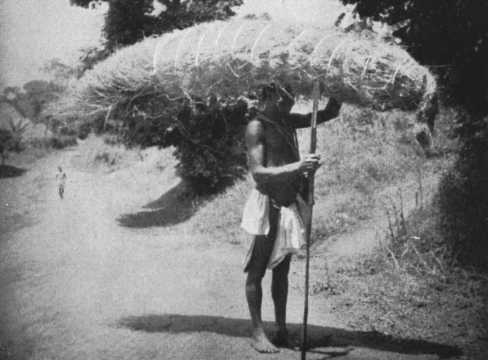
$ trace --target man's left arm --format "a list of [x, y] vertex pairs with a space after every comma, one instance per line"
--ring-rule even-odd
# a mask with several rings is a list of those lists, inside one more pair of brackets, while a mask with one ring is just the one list
[[[342, 104], [333, 98], [330, 98], [325, 108], [325, 109], [317, 111], [317, 124], [325, 122], [337, 117]], [[309, 127], [311, 124], [312, 113], [304, 114], [291, 113], [289, 116], [289, 122], [297, 128], [302, 128]]]

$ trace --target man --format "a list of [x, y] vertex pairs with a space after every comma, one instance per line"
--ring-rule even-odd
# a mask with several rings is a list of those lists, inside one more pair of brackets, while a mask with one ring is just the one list
[[[256, 185], [246, 204], [243, 216], [242, 227], [254, 237], [246, 261], [245, 269], [247, 273], [246, 286], [246, 295], [252, 323], [252, 344], [257, 351], [265, 353], [278, 352], [278, 348], [269, 340], [264, 331], [261, 315], [262, 291], [261, 283], [267, 267], [272, 269], [272, 296], [274, 304], [276, 325], [278, 329], [274, 344], [288, 346], [288, 335], [286, 327], [286, 310], [288, 287], [288, 276], [291, 254], [297, 251], [303, 243], [304, 227], [299, 214], [299, 206], [306, 194], [305, 174], [312, 173], [319, 167], [320, 155], [309, 155], [300, 161], [296, 136], [296, 129], [310, 126], [311, 114], [306, 115], [290, 113], [295, 101], [291, 91], [271, 84], [262, 90], [256, 117], [249, 122], [246, 131], [246, 139], [249, 167]], [[341, 105], [331, 98], [325, 109], [318, 112], [317, 122], [322, 123], [337, 116]]]

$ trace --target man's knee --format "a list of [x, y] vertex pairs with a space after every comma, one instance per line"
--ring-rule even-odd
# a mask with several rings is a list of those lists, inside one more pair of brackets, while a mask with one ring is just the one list
[[264, 264], [264, 265], [259, 262], [255, 261], [250, 264], [249, 265], [247, 269], [247, 275], [246, 284], [260, 284], [265, 274], [266, 270], [266, 264]]
[[273, 270], [273, 276], [276, 277], [287, 277], [290, 269], [290, 265], [291, 255], [287, 255]]
[[251, 257], [247, 266], [245, 270], [251, 278], [260, 278], [264, 277], [267, 267], [272, 249], [273, 242], [270, 241], [268, 237], [264, 236], [256, 236], [254, 241], [254, 245]]

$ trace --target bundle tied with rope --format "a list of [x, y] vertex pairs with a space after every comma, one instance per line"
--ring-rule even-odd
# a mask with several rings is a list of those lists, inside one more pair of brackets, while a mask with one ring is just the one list
[[434, 118], [437, 113], [436, 81], [427, 68], [420, 65], [403, 49], [375, 38], [352, 33], [345, 33], [335, 28], [276, 22], [264, 19], [239, 19], [229, 21], [204, 24], [163, 36], [156, 45], [153, 62], [154, 76], [164, 87], [165, 91], [174, 95], [184, 93], [206, 97], [210, 92], [225, 97], [236, 97], [263, 84], [274, 82], [291, 85], [296, 95], [310, 97], [313, 80], [320, 80], [321, 95], [335, 98], [339, 101], [372, 108], [381, 111], [396, 109], [408, 111], [417, 111], [417, 122], [427, 125], [432, 132]]

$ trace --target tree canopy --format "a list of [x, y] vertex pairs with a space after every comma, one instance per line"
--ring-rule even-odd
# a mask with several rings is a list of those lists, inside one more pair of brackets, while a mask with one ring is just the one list
[[448, 0], [442, 1], [424, 0], [341, 0], [346, 4], [357, 4], [355, 9], [361, 17], [367, 17], [393, 25], [396, 29], [394, 35], [400, 38], [413, 56], [421, 62], [432, 66], [436, 73], [440, 75], [441, 84], [444, 88], [444, 94], [449, 101], [462, 106], [472, 112], [487, 114], [488, 109], [488, 23], [485, 18], [488, 13], [488, 2], [484, 0], [472, 0], [466, 1]]
[[20, 115], [33, 121], [36, 121], [45, 107], [50, 101], [54, 100], [61, 90], [61, 88], [55, 83], [42, 80], [33, 80], [24, 84], [22, 89], [18, 87], [6, 87], [0, 95], [0, 102], [4, 102], [13, 106]]
[[[156, 34], [161, 34], [176, 29], [181, 29], [199, 23], [219, 19], [224, 19], [235, 14], [231, 8], [242, 4], [242, 0], [136, 0], [104, 0], [110, 5], [105, 20], [104, 33], [106, 40], [106, 49], [113, 50], [121, 46], [133, 44], [144, 37]], [[70, 0], [73, 5], [88, 7], [92, 1], [84, 0]]]

